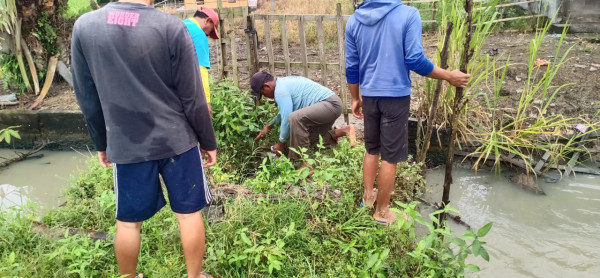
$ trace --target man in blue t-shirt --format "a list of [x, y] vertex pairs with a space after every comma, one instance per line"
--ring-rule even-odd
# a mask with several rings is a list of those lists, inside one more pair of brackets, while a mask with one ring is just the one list
[[[255, 95], [260, 99], [262, 95], [275, 99], [279, 109], [279, 113], [269, 124], [265, 125], [255, 140], [262, 138], [271, 130], [274, 125], [280, 124], [280, 130], [279, 143], [272, 146], [272, 151], [278, 154], [285, 151], [288, 140], [291, 148], [298, 150], [299, 147], [307, 148], [312, 144], [317, 143], [320, 135], [325, 145], [332, 145], [337, 143], [337, 139], [347, 135], [352, 145], [356, 144], [355, 127], [351, 125], [338, 129], [332, 129], [332, 125], [342, 112], [342, 101], [333, 91], [307, 78], [298, 76], [276, 77], [264, 71], [255, 73], [251, 80], [251, 87]], [[290, 149], [288, 157], [292, 160], [299, 160], [299, 155]], [[303, 163], [301, 167], [306, 167], [307, 163]]]
[[195, 47], [197, 57], [200, 68], [200, 73], [209, 110], [212, 114], [212, 109], [210, 103], [210, 93], [208, 73], [208, 69], [210, 69], [209, 45], [207, 35], [214, 39], [219, 39], [217, 27], [219, 23], [219, 18], [217, 13], [211, 8], [202, 7], [201, 9], [197, 11], [192, 18], [184, 20], [184, 22], [189, 32]]

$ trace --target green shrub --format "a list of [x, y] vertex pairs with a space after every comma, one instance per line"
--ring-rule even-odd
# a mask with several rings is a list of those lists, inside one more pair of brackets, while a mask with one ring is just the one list
[[[90, 0], [68, 0], [66, 9], [63, 13], [63, 17], [69, 19], [71, 19], [79, 17], [79, 16], [92, 10], [92, 9], [90, 5]], [[101, 4], [102, 1], [96, 1], [100, 4]]]

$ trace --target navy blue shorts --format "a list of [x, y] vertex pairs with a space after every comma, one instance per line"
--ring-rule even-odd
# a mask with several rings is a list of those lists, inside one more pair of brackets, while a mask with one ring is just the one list
[[171, 158], [138, 163], [122, 164], [113, 164], [114, 183], [116, 200], [116, 219], [125, 222], [139, 222], [150, 218], [166, 204], [159, 176], [162, 177], [167, 190], [171, 208], [176, 213], [186, 214], [198, 211], [205, 207], [212, 199], [205, 176], [204, 170], [202, 166], [201, 156], [198, 146]]
[[407, 160], [408, 154], [408, 120], [410, 112], [410, 96], [400, 97], [362, 97], [363, 105], [362, 109], [364, 116], [364, 135], [365, 145], [367, 153], [374, 155], [381, 154], [381, 159], [389, 163], [396, 163]]

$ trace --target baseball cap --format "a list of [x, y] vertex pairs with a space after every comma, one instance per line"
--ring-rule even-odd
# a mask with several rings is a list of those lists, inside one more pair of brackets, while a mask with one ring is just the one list
[[217, 27], [219, 23], [219, 17], [218, 15], [213, 9], [205, 7], [201, 7], [200, 11], [207, 15], [211, 20], [213, 22], [214, 28], [209, 35], [211, 38], [215, 39], [219, 39], [219, 35], [218, 32]]
[[260, 100], [262, 96], [261, 92], [260, 91], [262, 88], [266, 80], [270, 75], [270, 74], [264, 71], [259, 71], [252, 76], [251, 81], [251, 85], [252, 93]]

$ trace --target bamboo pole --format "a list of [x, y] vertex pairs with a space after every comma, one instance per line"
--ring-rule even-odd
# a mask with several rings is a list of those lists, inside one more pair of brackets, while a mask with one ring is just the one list
[[[461, 105], [464, 93], [464, 88], [456, 88], [456, 92], [453, 104], [451, 119], [450, 134], [446, 160], [445, 165], [445, 171], [443, 191], [442, 202], [442, 208], [448, 205], [449, 201], [450, 188], [452, 183], [452, 173], [455, 143], [457, 135], [456, 131], [458, 123], [458, 119], [463, 106]], [[466, 73], [468, 64], [473, 52], [470, 47], [473, 29], [473, 0], [466, 0], [465, 5], [465, 10], [467, 15], [466, 28], [467, 28], [466, 35], [460, 68], [462, 72]], [[439, 221], [442, 226], [446, 217], [446, 213], [441, 213], [439, 216]]]
[[287, 21], [285, 17], [285, 16], [282, 18], [280, 18], [281, 35], [281, 39], [285, 64], [286, 75], [290, 75], [291, 74], [290, 63], [290, 57], [288, 41], [287, 32]]
[[338, 42], [339, 62], [340, 68], [339, 73], [341, 92], [340, 91], [342, 101], [344, 118], [347, 125], [349, 123], [348, 110], [348, 95], [347, 88], [345, 80], [345, 67], [344, 40], [344, 36], [343, 19], [341, 9], [341, 3], [337, 3], [336, 7]]
[[301, 53], [301, 59], [303, 66], [303, 76], [308, 78], [307, 53], [306, 39], [305, 28], [305, 21], [304, 17], [300, 17], [299, 22], [298, 20], [299, 34]]
[[317, 31], [317, 35], [319, 47], [319, 56], [321, 64], [321, 77], [320, 81], [323, 86], [326, 86], [327, 74], [327, 69], [324, 48], [324, 43], [323, 26], [322, 21], [323, 23], [323, 17], [321, 16], [317, 17], [316, 24]]

